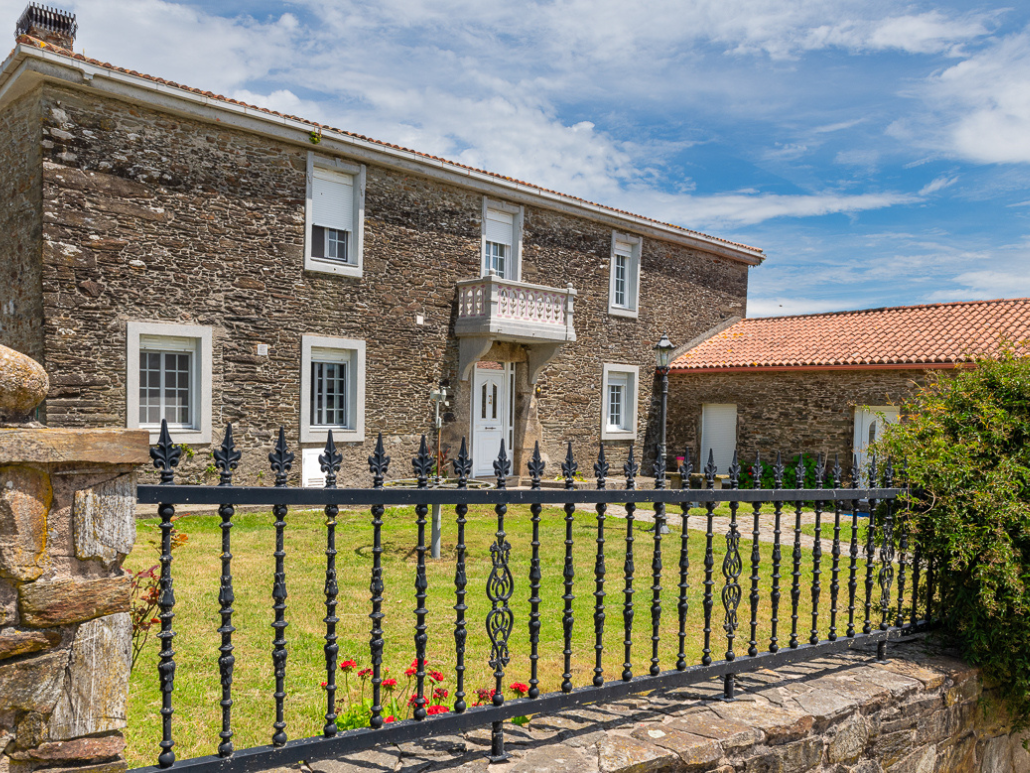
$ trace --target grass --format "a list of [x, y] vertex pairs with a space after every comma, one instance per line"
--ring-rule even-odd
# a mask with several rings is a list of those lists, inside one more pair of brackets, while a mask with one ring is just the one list
[[[221, 724], [218, 655], [220, 548], [221, 533], [217, 516], [192, 516], [176, 522], [189, 541], [175, 553], [175, 750], [179, 760], [214, 753]], [[274, 718], [271, 622], [274, 536], [271, 513], [236, 514], [232, 528], [235, 646], [233, 727], [236, 749], [269, 743]], [[286, 716], [288, 735], [293, 739], [320, 734], [325, 711], [324, 624], [325, 521], [321, 511], [293, 511], [287, 517], [288, 650]], [[414, 655], [415, 516], [413, 509], [390, 509], [385, 516], [383, 531], [385, 666], [401, 683]], [[342, 511], [338, 518], [339, 660], [355, 659], [361, 669], [369, 664], [369, 585], [372, 533], [368, 511]], [[492, 687], [488, 637], [483, 624], [490, 605], [485, 593], [496, 520], [491, 508], [471, 507], [467, 527], [468, 624], [466, 690], [474, 703], [477, 688]], [[563, 669], [562, 611], [565, 514], [559, 509], [544, 509], [540, 530], [542, 559], [540, 673], [542, 692], [558, 690]], [[574, 526], [575, 591], [572, 675], [575, 686], [589, 685], [594, 664], [594, 569], [596, 557], [596, 516], [592, 509], [577, 511]], [[442, 687], [454, 695], [454, 520], [445, 512], [442, 560], [427, 559], [429, 660], [447, 676]], [[154, 764], [161, 730], [157, 664], [158, 643], [152, 636], [131, 677], [127, 755], [131, 765]], [[529, 681], [528, 643], [530, 530], [529, 507], [511, 507], [506, 521], [515, 589], [510, 605], [515, 621], [505, 684]], [[622, 674], [625, 520], [610, 518], [606, 521], [607, 617], [604, 633], [604, 677], [610, 680]], [[653, 536], [637, 531], [635, 549], [634, 673], [645, 674], [650, 656]], [[675, 532], [663, 538], [662, 605], [660, 660], [662, 670], [674, 667], [678, 648], [676, 608], [680, 536]], [[691, 530], [686, 654], [689, 664], [701, 661], [704, 534]], [[771, 545], [761, 543], [758, 648], [768, 647]], [[717, 536], [712, 647], [714, 658], [721, 658], [726, 648], [720, 593], [725, 540]], [[125, 562], [128, 569], [143, 569], [156, 563], [157, 520], [140, 521], [137, 549]], [[743, 597], [735, 652], [748, 651], [751, 542], [741, 539]], [[803, 642], [811, 625], [810, 558], [805, 553], [799, 626]], [[789, 574], [784, 572], [779, 634], [781, 645], [788, 641], [790, 621]], [[824, 636], [829, 623], [826, 559], [820, 625]], [[351, 698], [357, 698], [359, 683], [350, 676]]]

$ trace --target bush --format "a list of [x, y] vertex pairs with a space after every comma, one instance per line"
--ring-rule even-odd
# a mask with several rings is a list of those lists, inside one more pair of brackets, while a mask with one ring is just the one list
[[[783, 461], [784, 467], [782, 479], [782, 487], [787, 489], [800, 488], [817, 488], [817, 476], [816, 472], [817, 460], [815, 456], [803, 453], [800, 457], [804, 470], [802, 479], [799, 483], [796, 469], [800, 455], [795, 455], [787, 461]], [[744, 489], [756, 488], [753, 472], [753, 460], [741, 462], [742, 469], [739, 480], [739, 488]], [[762, 470], [758, 488], [774, 489], [775, 474], [774, 465], [765, 460], [761, 460]], [[832, 466], [832, 459], [826, 467], [824, 474], [828, 472]]]
[[1019, 729], [1030, 724], [1030, 558], [1030, 350], [1025, 343], [989, 359], [978, 359], [975, 367], [932, 378], [904, 408], [905, 422], [889, 428], [877, 449], [902, 463], [914, 493], [908, 506], [912, 530], [922, 546], [922, 556], [943, 569], [942, 599], [934, 605], [947, 631], [955, 636], [967, 661], [980, 667], [984, 680], [999, 691]]

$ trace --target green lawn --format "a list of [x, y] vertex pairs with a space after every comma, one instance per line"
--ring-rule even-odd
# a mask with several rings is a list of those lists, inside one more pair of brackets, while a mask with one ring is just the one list
[[[214, 753], [221, 727], [218, 657], [220, 532], [217, 516], [193, 516], [177, 521], [189, 542], [175, 553], [175, 750], [179, 759]], [[274, 719], [272, 652], [273, 518], [269, 512], [235, 516], [232, 547], [235, 600], [234, 742], [237, 749], [269, 743]], [[287, 516], [288, 643], [286, 719], [288, 736], [294, 739], [319, 734], [324, 715], [324, 618], [325, 524], [321, 511], [296, 511]], [[415, 516], [413, 509], [388, 509], [383, 530], [385, 593], [385, 665], [402, 686], [414, 653]], [[340, 660], [353, 658], [361, 668], [369, 665], [369, 581], [372, 537], [369, 512], [342, 511], [337, 519]], [[466, 690], [474, 703], [476, 689], [492, 685], [484, 620], [490, 605], [485, 593], [496, 520], [490, 507], [473, 507], [467, 528], [468, 622]], [[564, 512], [551, 508], [543, 510], [540, 669], [542, 691], [555, 691], [561, 682]], [[454, 515], [445, 511], [442, 560], [428, 560], [428, 654], [433, 668], [444, 672], [451, 703], [454, 689]], [[594, 583], [596, 516], [592, 508], [576, 512], [573, 682], [578, 686], [589, 684], [594, 664]], [[160, 698], [156, 671], [158, 643], [152, 636], [131, 677], [127, 755], [131, 765], [154, 764], [160, 738]], [[506, 682], [529, 682], [528, 640], [530, 531], [529, 507], [511, 507], [506, 522], [516, 589], [510, 605], [516, 618]], [[607, 614], [604, 636], [604, 677], [619, 678], [623, 660], [623, 575], [625, 520], [610, 517], [606, 522]], [[635, 547], [636, 572], [635, 617], [633, 629], [635, 674], [645, 673], [650, 657], [652, 535], [638, 532]], [[680, 537], [677, 532], [663, 538], [661, 668], [674, 668], [678, 644], [676, 607]], [[704, 534], [689, 532], [690, 581], [687, 652], [690, 664], [701, 658]], [[712, 655], [721, 659], [726, 649], [720, 594], [725, 540], [717, 535]], [[139, 521], [138, 549], [125, 561], [128, 569], [141, 569], [156, 563], [157, 520]], [[741, 539], [743, 597], [736, 653], [746, 654], [749, 639], [750, 541]], [[762, 544], [759, 647], [768, 647], [771, 545]], [[779, 638], [782, 646], [790, 639], [789, 554], [785, 549]], [[800, 631], [804, 642], [811, 624], [810, 555], [803, 562]], [[824, 557], [821, 631], [828, 628], [829, 559]], [[349, 686], [356, 699], [359, 684], [352, 674]], [[692, 518], [692, 527], [704, 526], [702, 518]], [[839, 607], [847, 607], [844, 590]]]

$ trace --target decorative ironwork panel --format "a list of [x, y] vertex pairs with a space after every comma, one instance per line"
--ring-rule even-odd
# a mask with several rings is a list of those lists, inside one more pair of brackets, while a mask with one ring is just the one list
[[[735, 658], [733, 646], [738, 623], [737, 612], [742, 594], [739, 578], [743, 568], [739, 550], [740, 537], [737, 520], [738, 501], [730, 501], [731, 518], [729, 530], [726, 536], [726, 551], [722, 567], [725, 584], [721, 594], [724, 608], [724, 622], [723, 627], [727, 637], [727, 649], [725, 659], [732, 662]], [[736, 490], [739, 486], [740, 467], [735, 450], [729, 470], [729, 480], [731, 489]]]

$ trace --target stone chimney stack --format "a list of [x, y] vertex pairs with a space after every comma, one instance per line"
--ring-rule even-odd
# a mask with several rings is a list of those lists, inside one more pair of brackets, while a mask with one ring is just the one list
[[75, 14], [54, 8], [42, 6], [34, 2], [28, 5], [16, 25], [16, 36], [28, 35], [51, 45], [73, 51], [73, 45], [77, 30], [77, 23]]

